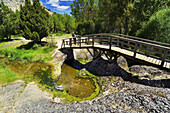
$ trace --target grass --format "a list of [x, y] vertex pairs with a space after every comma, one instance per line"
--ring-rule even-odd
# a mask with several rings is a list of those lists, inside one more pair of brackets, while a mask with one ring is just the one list
[[19, 74], [17, 74], [11, 71], [7, 65], [3, 63], [1, 63], [0, 68], [0, 84], [9, 83], [14, 81], [18, 79], [19, 79]]
[[23, 36], [20, 35], [11, 35], [11, 38], [19, 38]]
[[[63, 99], [63, 102], [71, 102], [78, 101], [79, 102], [85, 100], [90, 100], [97, 96], [99, 94], [100, 90], [100, 89], [99, 85], [98, 85], [96, 80], [94, 79], [91, 80], [93, 81], [96, 88], [95, 89], [94, 93], [92, 93], [89, 97], [83, 98], [74, 97], [74, 96], [68, 94], [67, 90], [62, 91], [56, 90], [52, 84], [51, 85], [49, 84], [45, 84], [39, 81], [37, 82], [42, 84], [39, 86], [44, 90], [45, 90], [50, 93], [53, 94], [53, 98], [58, 97]], [[36, 79], [39, 80], [43, 80], [41, 79]], [[47, 80], [49, 81], [52, 79]], [[44, 75], [43, 73], [42, 75]], [[49, 77], [50, 79], [50, 76]], [[87, 76], [86, 77], [87, 79]]]
[[[55, 47], [48, 47], [48, 43], [44, 42], [40, 43], [35, 43], [26, 41], [22, 42], [17, 40], [9, 41], [4, 41], [0, 43], [0, 84], [4, 84], [12, 82], [18, 79], [20, 79], [26, 81], [30, 81], [34, 79], [33, 76], [35, 73], [48, 64], [39, 63], [42, 62], [47, 62], [53, 59], [50, 53], [51, 52], [52, 52]], [[17, 36], [12, 36], [12, 38], [17, 38]]]
[[[39, 44], [33, 44], [32, 47], [28, 48], [30, 49], [26, 48], [29, 44], [26, 44], [24, 48], [23, 46], [13, 48], [13, 47], [8, 46], [8, 47], [1, 48], [0, 51], [0, 56], [3, 57], [10, 57], [11, 59], [20, 60], [34, 61], [38, 61], [45, 62], [52, 60], [52, 58], [50, 52], [52, 52], [55, 47], [49, 48], [46, 46], [42, 46]], [[31, 41], [30, 43], [32, 43]]]
[[[44, 81], [44, 84], [46, 81], [50, 79], [46, 79], [50, 76], [49, 72], [52, 72], [53, 67], [49, 64], [40, 62], [30, 62], [22, 60], [12, 60], [8, 58], [1, 58], [0, 61], [0, 84], [6, 84], [14, 81], [20, 79], [18, 80], [23, 80], [27, 82], [35, 80], [40, 82]], [[44, 75], [42, 78], [42, 74]]]
[[[1, 42], [0, 45], [0, 84], [7, 84], [16, 80], [23, 80], [27, 82], [31, 82], [32, 81], [36, 82], [42, 89], [52, 93], [54, 98], [57, 97], [63, 98], [65, 102], [69, 102], [86, 100], [90, 100], [97, 96], [98, 95], [100, 91], [100, 87], [98, 85], [94, 75], [88, 72], [86, 72], [88, 76], [85, 76], [89, 78], [90, 78], [93, 83], [94, 81], [95, 91], [89, 97], [83, 98], [79, 98], [72, 96], [68, 94], [67, 90], [61, 91], [56, 90], [54, 86], [54, 80], [52, 77], [52, 71], [54, 67], [49, 64], [45, 63], [52, 60], [53, 59], [51, 56], [50, 52], [52, 52], [55, 47], [50, 48], [46, 42], [39, 43], [27, 42], [21, 43], [21, 41], [15, 40], [12, 44], [8, 42]], [[71, 36], [71, 34], [57, 34], [57, 38], [66, 37]], [[3, 45], [9, 43], [8, 45], [3, 46]]]
[[94, 77], [92, 80], [93, 81], [96, 88], [95, 89], [94, 93], [91, 94], [91, 96], [84, 98], [79, 98], [72, 96], [67, 93], [66, 92], [66, 91], [63, 92], [65, 96], [66, 97], [64, 101], [67, 102], [71, 102], [78, 101], [79, 102], [85, 100], [91, 100], [99, 94], [100, 90], [99, 84], [98, 86], [96, 79], [95, 81]]
[[76, 59], [82, 64], [86, 64], [92, 60], [79, 59]]
[[0, 42], [0, 49], [1, 47], [2, 46], [12, 41], [8, 41], [6, 42]]
[[63, 36], [65, 34], [63, 33], [57, 33], [54, 35], [59, 36]]

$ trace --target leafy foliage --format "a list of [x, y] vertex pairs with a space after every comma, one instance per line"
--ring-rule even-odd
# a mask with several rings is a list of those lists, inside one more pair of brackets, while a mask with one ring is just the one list
[[11, 38], [11, 35], [14, 35], [19, 33], [19, 13], [17, 10], [15, 13], [10, 9], [6, 6], [5, 6], [3, 2], [1, 3], [0, 4], [0, 40], [4, 39], [4, 38], [8, 39]]
[[72, 12], [71, 13], [76, 20], [78, 24], [77, 31], [78, 34], [83, 35], [81, 34], [99, 33], [104, 32], [108, 33], [112, 33], [114, 32], [123, 34], [135, 35], [137, 30], [141, 28], [142, 23], [148, 21], [150, 17], [153, 14], [161, 9], [165, 9], [165, 8], [169, 7], [170, 2], [167, 0], [83, 0], [85, 1], [80, 0], [75, 0], [72, 5], [71, 3], [71, 8]]
[[49, 30], [50, 30], [48, 26], [49, 26], [49, 15], [47, 11], [45, 11], [45, 10], [40, 4], [39, 0], [33, 0], [33, 4], [28, 0], [25, 1], [25, 6], [21, 7], [20, 16], [21, 22], [20, 26], [21, 28], [22, 34], [24, 38], [34, 40], [36, 42], [40, 42], [42, 38], [48, 36], [49, 32]]
[[9, 57], [16, 60], [20, 60], [35, 61], [39, 61], [44, 62], [48, 61], [52, 59], [51, 54], [49, 54], [52, 50], [53, 52], [54, 47], [50, 48], [48, 48], [45, 44], [43, 47], [43, 43], [39, 44], [31, 42], [25, 45], [23, 45], [19, 47], [14, 48], [12, 47], [5, 48], [5, 47], [0, 49], [0, 56], [3, 57]]
[[59, 14], [54, 14], [52, 15], [54, 26], [54, 32], [63, 32], [70, 33], [74, 31], [75, 31], [75, 30], [77, 26], [76, 27], [76, 22], [74, 18], [67, 14], [63, 15]]
[[170, 35], [170, 8], [168, 9], [164, 9], [159, 11], [151, 16], [148, 22], [143, 23], [142, 28], [139, 30], [138, 30], [136, 35], [140, 37], [147, 38], [152, 40], [159, 41], [163, 42], [170, 43], [170, 37], [169, 39]]

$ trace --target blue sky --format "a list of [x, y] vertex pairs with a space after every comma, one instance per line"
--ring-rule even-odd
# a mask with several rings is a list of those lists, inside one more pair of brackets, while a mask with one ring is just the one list
[[52, 11], [60, 14], [64, 14], [65, 13], [70, 14], [71, 10], [70, 4], [73, 3], [73, 0], [40, 0], [46, 7]]

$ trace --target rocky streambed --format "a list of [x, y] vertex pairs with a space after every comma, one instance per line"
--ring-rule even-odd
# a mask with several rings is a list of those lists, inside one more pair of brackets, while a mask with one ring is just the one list
[[[29, 83], [22, 81], [17, 81], [6, 86], [0, 87], [0, 113], [8, 112], [11, 113], [23, 113], [27, 112], [32, 113], [40, 113], [40, 112], [44, 113], [48, 112], [49, 113], [55, 112], [56, 113], [82, 112], [93, 113], [111, 113], [115, 112], [119, 113], [126, 112], [130, 113], [132, 112], [136, 113], [137, 112], [163, 112], [168, 113], [170, 110], [170, 90], [167, 84], [167, 88], [164, 87], [157, 82], [152, 82], [156, 79], [153, 77], [146, 78], [152, 73], [148, 72], [147, 77], [143, 76], [140, 78], [141, 71], [133, 73], [138, 74], [138, 78], [132, 76], [134, 75], [128, 71], [128, 67], [126, 61], [118, 59], [120, 63], [113, 62], [109, 63], [102, 58], [98, 58], [91, 62], [86, 65], [80, 65], [80, 67], [90, 71], [97, 74], [102, 81], [100, 85], [101, 91], [99, 95], [95, 98], [91, 100], [81, 101], [83, 102], [78, 102], [66, 103], [62, 102], [62, 98], [54, 97], [49, 93], [39, 88], [37, 84], [33, 82]], [[66, 58], [70, 58], [56, 49], [53, 53], [54, 59], [51, 63], [54, 65], [55, 70], [53, 71], [53, 75], [59, 76], [61, 72], [61, 67]], [[81, 52], [78, 56], [74, 56], [80, 58], [92, 58], [88, 56], [90, 55], [85, 54], [81, 56]], [[166, 77], [160, 79], [168, 78], [164, 81], [160, 83], [169, 84], [168, 73], [166, 73]], [[132, 72], [133, 71], [137, 70], [135, 69], [132, 68]], [[135, 80], [141, 80], [139, 81], [135, 83]], [[131, 81], [130, 78], [135, 78]], [[155, 73], [154, 76], [158, 76]], [[108, 76], [102, 76], [106, 74]]]
[[28, 84], [23, 81], [17, 81], [9, 85], [3, 86], [5, 87], [0, 87], [0, 112], [2, 113], [6, 112], [13, 113], [23, 113], [27, 112], [32, 113], [34, 112], [39, 113], [41, 112], [46, 113], [46, 112], [51, 113], [53, 112], [58, 113], [78, 112], [97, 113], [111, 113], [115, 112], [119, 113], [126, 112], [130, 113], [132, 112], [136, 113], [137, 112], [163, 112], [168, 113], [170, 109], [170, 89], [168, 88], [147, 86], [142, 84], [133, 83], [128, 81], [124, 81], [121, 77], [118, 76], [113, 78], [110, 78], [106, 76], [102, 76], [103, 79], [106, 79], [107, 83], [102, 87], [103, 92], [100, 93], [98, 97], [94, 98], [93, 100], [89, 100], [81, 102], [63, 103], [60, 98], [53, 98], [53, 96], [49, 93], [40, 89], [37, 84], [33, 82], [29, 83]]
[[88, 113], [95, 112], [105, 113], [122, 112], [169, 112], [170, 108], [170, 89], [166, 88], [160, 88], [141, 85], [138, 84], [125, 81], [119, 82], [121, 81], [116, 81], [110, 84], [110, 87], [120, 89], [116, 92], [113, 92], [102, 97], [97, 98], [90, 101], [79, 102], [67, 103], [62, 103], [59, 98], [52, 99], [52, 96], [47, 92], [40, 90], [34, 82], [27, 84], [21, 81], [18, 82], [4, 87], [0, 87], [0, 110], [2, 113], [6, 112], [17, 113], [23, 113], [27, 112], [32, 113], [34, 112], [39, 113], [41, 112], [46, 113], [46, 112], [50, 113], [54, 112], [58, 113], [79, 112], [90, 112]]

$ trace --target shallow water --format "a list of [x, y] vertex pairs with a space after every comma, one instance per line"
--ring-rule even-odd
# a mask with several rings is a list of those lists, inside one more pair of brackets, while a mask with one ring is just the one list
[[95, 88], [94, 81], [92, 79], [88, 78], [77, 77], [78, 73], [78, 70], [75, 69], [66, 64], [63, 64], [62, 69], [61, 75], [57, 83], [58, 85], [62, 85], [65, 91], [66, 90], [70, 95], [80, 98], [85, 98], [91, 96], [92, 93], [94, 93], [96, 86]]
[[30, 62], [22, 60], [12, 60], [8, 58], [0, 58], [0, 65], [2, 65], [2, 63], [6, 65], [11, 71], [20, 75], [21, 76], [26, 77], [26, 76], [30, 78], [31, 77], [36, 76], [40, 76], [36, 74], [38, 74], [38, 72], [42, 71], [42, 69], [45, 69], [46, 72], [47, 70], [50, 74], [52, 71], [52, 66], [46, 63], [38, 62]]
[[[66, 90], [68, 94], [78, 98], [86, 98], [91, 96], [95, 91], [95, 89], [96, 87], [94, 82], [93, 79], [80, 77], [77, 76], [79, 71], [79, 70], [76, 69], [66, 64], [63, 64], [62, 69], [61, 75], [58, 81], [57, 82], [58, 85], [62, 85], [64, 90]], [[39, 77], [42, 81], [42, 82], [46, 83], [53, 80], [52, 78], [49, 79], [50, 75], [51, 77], [52, 68], [54, 68], [50, 65], [46, 63], [36, 62], [30, 62], [18, 60], [11, 60], [7, 58], [0, 58], [0, 65], [3, 61], [4, 64], [8, 66], [9, 69], [15, 73], [19, 74], [21, 77], [26, 78], [30, 78], [31, 81], [33, 78], [34, 77]], [[43, 69], [45, 69], [45, 72], [42, 74], [41, 75]], [[46, 73], [47, 72], [49, 73]]]

